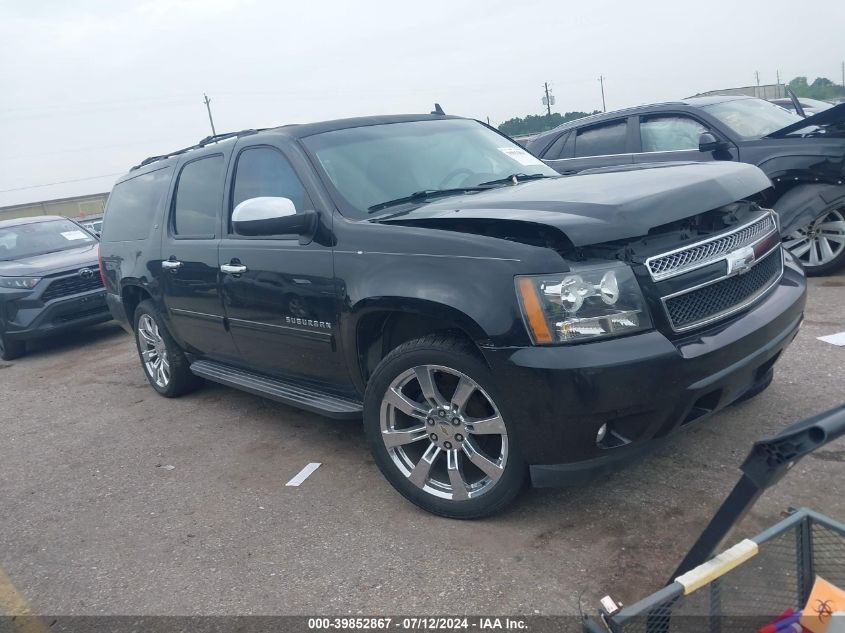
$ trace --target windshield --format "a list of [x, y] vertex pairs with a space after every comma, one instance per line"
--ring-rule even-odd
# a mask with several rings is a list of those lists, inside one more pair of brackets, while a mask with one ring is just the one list
[[27, 257], [66, 250], [95, 243], [95, 238], [74, 223], [67, 220], [48, 221], [24, 224], [0, 228], [0, 261], [22, 259]]
[[733, 130], [737, 135], [746, 140], [761, 138], [794, 123], [803, 120], [800, 116], [779, 106], [761, 99], [750, 98], [727, 101], [701, 107], [707, 111]]
[[445, 119], [376, 125], [328, 132], [305, 138], [302, 142], [314, 156], [352, 215], [362, 217], [372, 207], [407, 197], [419, 192], [456, 188], [459, 196], [462, 190], [519, 174], [555, 177], [557, 173], [519, 146], [474, 120]]

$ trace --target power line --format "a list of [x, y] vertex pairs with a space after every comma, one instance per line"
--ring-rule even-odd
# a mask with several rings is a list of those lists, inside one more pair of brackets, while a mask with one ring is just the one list
[[55, 185], [72, 183], [103, 178], [119, 176], [126, 172], [119, 172], [115, 173], [101, 175], [53, 182], [14, 188], [2, 190], [0, 190], [0, 193], [6, 193], [51, 186]]

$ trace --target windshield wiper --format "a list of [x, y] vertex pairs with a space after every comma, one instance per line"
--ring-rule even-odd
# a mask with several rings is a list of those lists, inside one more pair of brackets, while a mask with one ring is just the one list
[[533, 180], [547, 178], [552, 178], [557, 177], [538, 173], [533, 174], [515, 173], [499, 179], [480, 183], [479, 187], [502, 184], [517, 184], [522, 181]]
[[389, 207], [411, 202], [422, 201], [435, 197], [461, 194], [462, 193], [482, 191], [488, 189], [488, 187], [478, 186], [473, 186], [469, 187], [464, 187], [445, 189], [434, 189], [418, 191], [403, 197], [379, 203], [368, 208], [368, 213], [373, 213]]

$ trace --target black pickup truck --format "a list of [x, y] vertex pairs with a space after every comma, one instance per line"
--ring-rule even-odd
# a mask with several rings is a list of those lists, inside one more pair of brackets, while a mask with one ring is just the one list
[[727, 162], [627, 169], [564, 178], [498, 132], [477, 121], [438, 115], [367, 117], [210, 137], [194, 147], [145, 160], [118, 181], [107, 203], [101, 245], [101, 265], [111, 312], [135, 337], [140, 359], [152, 388], [167, 397], [185, 394], [205, 378], [328, 416], [362, 418], [372, 453], [384, 475], [407, 498], [429, 511], [456, 518], [480, 517], [498, 511], [517, 495], [529, 478], [537, 486], [577, 483], [642, 452], [673, 431], [763, 390], [771, 381], [774, 364], [800, 328], [805, 299], [805, 278], [796, 260], [781, 247], [777, 214], [758, 205], [758, 194], [771, 184], [757, 167]]

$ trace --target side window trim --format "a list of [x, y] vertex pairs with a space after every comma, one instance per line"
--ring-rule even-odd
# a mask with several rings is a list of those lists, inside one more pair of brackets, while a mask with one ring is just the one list
[[221, 197], [220, 211], [217, 214], [217, 228], [213, 234], [191, 234], [181, 235], [175, 232], [175, 213], [180, 181], [185, 168], [189, 165], [202, 160], [219, 156], [222, 158], [224, 163], [223, 168], [225, 172], [226, 153], [221, 152], [216, 152], [195, 157], [183, 163], [180, 167], [177, 174], [173, 177], [173, 187], [168, 211], [167, 226], [167, 234], [170, 239], [177, 240], [214, 240], [218, 239], [219, 221], [222, 211], [223, 206]]
[[[270, 240], [279, 241], [298, 241], [300, 237], [294, 234], [273, 236], [245, 236], [233, 233], [231, 223], [231, 216], [234, 210], [234, 196], [239, 160], [244, 152], [255, 149], [268, 149], [276, 152], [284, 159], [299, 182], [303, 189], [305, 207], [313, 208], [314, 205], [310, 194], [301, 175], [297, 170], [294, 163], [286, 153], [277, 146], [263, 142], [261, 143], [246, 143], [235, 149], [234, 158], [231, 162], [232, 167], [226, 181], [225, 204], [225, 211], [223, 215], [223, 238], [250, 241]], [[297, 214], [304, 209], [297, 209]]]

